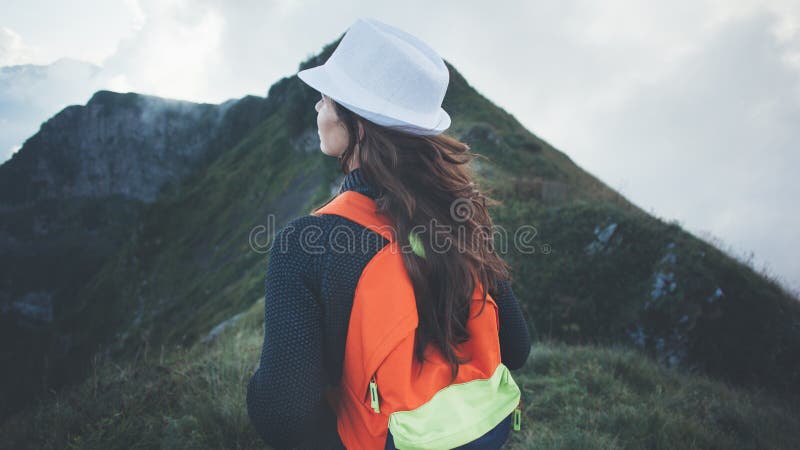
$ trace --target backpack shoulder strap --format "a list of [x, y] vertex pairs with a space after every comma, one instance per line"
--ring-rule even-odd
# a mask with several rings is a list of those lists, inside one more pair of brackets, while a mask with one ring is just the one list
[[391, 242], [395, 241], [395, 235], [391, 220], [385, 215], [377, 212], [377, 206], [374, 200], [370, 197], [356, 191], [344, 191], [326, 204], [311, 213], [315, 215], [326, 214], [333, 214], [346, 218], [362, 225], [369, 229], [378, 233]]

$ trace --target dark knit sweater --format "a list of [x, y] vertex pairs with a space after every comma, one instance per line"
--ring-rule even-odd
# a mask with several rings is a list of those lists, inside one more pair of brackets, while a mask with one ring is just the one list
[[[336, 429], [336, 418], [323, 395], [327, 385], [338, 385], [342, 372], [347, 329], [356, 285], [363, 269], [370, 260], [388, 241], [377, 233], [340, 216], [325, 214], [320, 216], [308, 215], [293, 219], [276, 234], [270, 252], [265, 283], [265, 332], [259, 367], [248, 382], [246, 400], [249, 417], [257, 433], [273, 448], [344, 449]], [[529, 354], [531, 342], [529, 332], [518, 303], [509, 284], [503, 282], [498, 292], [490, 292], [498, 306], [500, 326], [499, 333], [502, 362], [510, 369], [518, 369], [524, 364]], [[357, 168], [346, 176], [339, 191], [353, 190], [375, 198], [376, 190], [367, 184]], [[336, 244], [357, 250], [350, 252], [330, 250]]]

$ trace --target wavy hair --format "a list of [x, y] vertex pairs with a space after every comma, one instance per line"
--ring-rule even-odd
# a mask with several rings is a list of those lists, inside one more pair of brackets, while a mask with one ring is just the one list
[[[474, 180], [474, 173], [468, 163], [475, 158], [484, 156], [470, 152], [470, 146], [446, 134], [428, 136], [414, 135], [378, 125], [335, 103], [331, 97], [322, 97], [332, 103], [340, 122], [347, 128], [350, 138], [346, 150], [338, 157], [341, 172], [346, 175], [355, 159], [365, 180], [379, 191], [375, 201], [379, 212], [390, 218], [399, 245], [404, 249], [411, 248], [410, 233], [414, 233], [423, 247], [424, 258], [411, 251], [402, 251], [405, 266], [413, 285], [419, 319], [415, 340], [415, 357], [424, 365], [427, 343], [435, 343], [451, 366], [452, 382], [456, 378], [459, 366], [472, 358], [459, 358], [456, 346], [469, 340], [470, 336], [466, 327], [477, 279], [483, 287], [481, 313], [484, 309], [488, 291], [496, 292], [498, 279], [510, 279], [509, 266], [493, 249], [493, 223], [486, 207], [501, 203], [479, 191]], [[443, 240], [444, 248], [432, 247], [434, 222], [438, 230], [443, 227], [451, 233], [436, 233], [436, 244]], [[359, 135], [359, 122], [364, 129], [363, 137]]]

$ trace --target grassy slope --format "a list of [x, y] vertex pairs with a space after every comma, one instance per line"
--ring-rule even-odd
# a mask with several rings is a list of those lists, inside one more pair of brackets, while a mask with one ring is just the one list
[[[524, 392], [522, 430], [512, 433], [506, 448], [576, 449], [581, 448], [613, 449], [632, 448], [670, 449], [675, 448], [697, 449], [795, 448], [800, 439], [800, 412], [797, 404], [761, 393], [728, 386], [721, 382], [663, 367], [630, 349], [571, 345], [537, 342], [526, 365], [512, 374]], [[250, 426], [245, 407], [245, 386], [258, 358], [263, 337], [263, 299], [258, 300], [235, 324], [228, 327], [212, 342], [185, 348], [168, 348], [161, 352], [151, 351], [123, 364], [97, 359], [94, 372], [83, 384], [51, 396], [0, 427], [3, 448], [98, 448], [264, 448], [262, 443]]]

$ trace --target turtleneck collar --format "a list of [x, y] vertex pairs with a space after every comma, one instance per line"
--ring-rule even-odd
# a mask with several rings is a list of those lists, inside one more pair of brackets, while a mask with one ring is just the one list
[[349, 172], [345, 177], [339, 190], [339, 193], [350, 190], [356, 191], [366, 195], [374, 199], [377, 198], [377, 190], [367, 182], [360, 168], [356, 168]]

